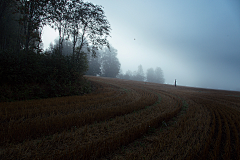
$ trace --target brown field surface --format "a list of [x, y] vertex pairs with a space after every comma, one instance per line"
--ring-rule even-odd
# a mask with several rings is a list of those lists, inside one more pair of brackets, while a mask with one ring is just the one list
[[81, 96], [74, 96], [25, 101], [0, 103], [0, 159], [100, 159], [104, 160], [113, 159], [117, 160], [124, 159], [190, 159], [240, 159], [240, 92], [185, 87], [162, 84], [148, 83], [126, 80], [99, 77], [85, 76], [96, 87], [92, 93]]

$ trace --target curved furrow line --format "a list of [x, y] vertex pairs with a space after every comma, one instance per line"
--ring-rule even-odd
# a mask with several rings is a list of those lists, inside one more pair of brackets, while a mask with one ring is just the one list
[[[175, 148], [175, 154], [172, 154], [171, 158], [168, 159], [197, 159], [200, 155], [200, 157], [203, 155], [199, 154], [199, 153], [203, 147], [203, 142], [205, 145], [206, 141], [206, 136], [209, 130], [208, 126], [210, 126], [210, 117], [207, 116], [208, 110], [203, 106], [199, 105], [199, 107], [195, 108], [197, 105], [193, 106], [190, 106], [189, 110], [183, 118], [179, 124], [178, 128], [182, 128], [182, 130], [178, 129], [178, 134], [181, 135], [186, 135], [179, 140], [181, 145], [176, 145]], [[176, 140], [179, 138], [177, 137], [174, 139]]]
[[[114, 84], [110, 79], [110, 81], [106, 79], [104, 80], [94, 78], [90, 77], [89, 80], [92, 81], [97, 82], [103, 84], [111, 85], [116, 87], [116, 86], [120, 88], [123, 88], [121, 89], [128, 93], [127, 95], [129, 96], [125, 97], [129, 99], [131, 103], [136, 103], [134, 102], [138, 100], [142, 97], [144, 96], [140, 94], [141, 92], [140, 90], [140, 93], [138, 93], [139, 89], [137, 88], [133, 88], [133, 86], [130, 86], [130, 87], [120, 83], [117, 80]], [[134, 97], [131, 96], [133, 96], [132, 94], [134, 93]], [[115, 102], [114, 100], [113, 102]]]
[[[130, 97], [132, 100], [124, 104], [124, 99], [118, 103], [114, 102], [116, 106], [109, 107], [107, 101], [105, 106], [99, 107], [96, 109], [91, 108], [81, 112], [77, 112], [65, 115], [59, 114], [54, 114], [49, 117], [43, 118], [42, 116], [33, 118], [25, 119], [21, 119], [18, 121], [14, 121], [7, 123], [1, 124], [1, 144], [8, 142], [20, 142], [27, 138], [28, 139], [33, 139], [49, 135], [66, 130], [68, 130], [73, 127], [77, 128], [85, 125], [100, 121], [106, 120], [118, 116], [130, 113], [134, 111], [142, 109], [148, 106], [153, 104], [157, 102], [158, 97], [150, 93], [140, 92], [139, 93]], [[131, 101], [133, 100], [135, 95], [137, 100], [134, 102]], [[117, 100], [110, 99], [111, 103]], [[94, 105], [99, 105], [98, 103]], [[84, 102], [87, 103], [87, 101]]]
[[169, 85], [161, 85], [153, 83], [148, 83], [97, 77], [86, 77], [96, 85], [96, 90], [90, 94], [82, 96], [66, 97], [52, 99], [42, 101], [22, 102], [17, 105], [8, 108], [0, 106], [0, 144], [0, 159], [38, 159], [190, 159], [239, 159], [240, 151], [239, 141], [240, 137], [240, 108], [239, 99], [233, 96], [226, 95], [237, 95], [238, 93], [182, 87], [176, 87]]
[[[114, 159], [114, 157], [118, 157], [121, 159], [141, 159], [141, 157], [147, 159], [153, 159], [154, 155], [157, 153], [163, 153], [167, 152], [163, 150], [165, 150], [171, 146], [172, 147], [171, 143], [175, 142], [174, 141], [180, 137], [185, 138], [182, 142], [188, 142], [189, 140], [190, 139], [184, 136], [182, 137], [182, 132], [185, 132], [184, 127], [176, 127], [180, 124], [173, 123], [175, 124], [166, 127], [166, 129], [169, 128], [170, 130], [166, 135], [161, 133], [166, 131], [162, 130], [163, 127], [160, 127], [154, 128], [153, 133], [149, 135], [148, 134], [144, 136], [144, 138], [137, 139], [126, 147], [129, 151], [128, 152], [130, 153], [124, 153], [125, 157], [121, 156], [121, 149], [115, 152], [116, 155], [110, 155], [105, 159]], [[165, 96], [169, 97], [167, 101], [171, 100], [173, 95], [169, 95], [160, 94]], [[189, 131], [191, 130], [192, 126], [190, 128], [190, 125], [186, 125], [185, 128]], [[174, 126], [177, 128], [179, 134], [173, 133], [177, 130], [171, 129]], [[184, 116], [185, 115], [179, 115], [180, 112], [173, 117], [180, 116], [180, 117]], [[167, 143], [165, 140], [169, 138], [170, 138]], [[184, 122], [182, 122], [182, 124], [187, 124]], [[187, 121], [188, 117], [184, 120]], [[190, 132], [193, 134], [194, 136], [194, 132]], [[182, 143], [179, 143], [177, 146]], [[176, 121], [176, 117], [175, 120], [173, 121]], [[165, 122], [164, 124], [161, 125], [165, 125]], [[184, 133], [187, 134], [188, 132]], [[141, 154], [138, 153], [143, 153]]]
[[[118, 96], [127, 96], [121, 93], [123, 93], [124, 92], [119, 92], [118, 88], [115, 87], [114, 89], [109, 89], [107, 85], [102, 85], [94, 83], [97, 87], [96, 92], [101, 92], [101, 94], [96, 94], [95, 92], [93, 93], [81, 96], [62, 97], [56, 98], [52, 98], [41, 100], [31, 100], [27, 101], [11, 102], [1, 103], [0, 122], [6, 122], [6, 121], [22, 119], [23, 117], [28, 118], [33, 118], [39, 116], [39, 114], [43, 117], [47, 117], [54, 113], [55, 114], [60, 114], [65, 115], [69, 113], [69, 111], [75, 112], [77, 110], [82, 110], [91, 108], [91, 105], [97, 102], [101, 107], [100, 102], [105, 103], [108, 101], [110, 101], [109, 97]], [[118, 98], [122, 98], [124, 97], [120, 97]]]
[[[216, 147], [221, 139], [221, 135], [220, 131], [219, 124], [221, 124], [221, 119], [219, 113], [215, 108], [214, 106], [210, 106], [208, 105], [209, 101], [205, 99], [203, 99], [197, 96], [191, 96], [191, 98], [190, 98], [195, 104], [192, 106], [199, 105], [203, 108], [202, 109], [208, 110], [210, 118], [209, 121], [209, 123], [205, 123], [204, 127], [205, 129], [205, 131], [203, 135], [202, 133], [203, 138], [197, 142], [198, 147], [189, 153], [185, 158], [186, 159], [206, 159], [213, 158], [214, 156], [214, 152], [216, 156], [219, 153], [218, 148], [214, 148]], [[199, 119], [198, 121], [204, 122], [207, 119]], [[200, 132], [199, 130], [195, 130], [199, 133]], [[194, 135], [192, 136], [189, 135], [189, 137], [194, 137]], [[197, 122], [192, 122], [195, 123]]]
[[215, 96], [211, 94], [207, 94], [205, 95], [201, 95], [201, 98], [205, 99], [209, 99], [208, 100], [213, 102], [211, 103], [218, 103], [234, 109], [238, 111], [239, 113], [240, 111], [240, 101], [238, 97], [231, 97], [226, 95], [219, 97], [221, 96], [217, 96], [217, 98], [215, 94]]
[[221, 112], [221, 116], [223, 119], [222, 134], [222, 140], [220, 148], [220, 152], [222, 153], [221, 155], [222, 157], [220, 158], [226, 159], [230, 159], [231, 147], [230, 130], [229, 125], [228, 123], [229, 119], [227, 119], [227, 115], [226, 112], [219, 107]]
[[[160, 125], [163, 120], [168, 119], [172, 117], [177, 113], [178, 113], [180, 108], [173, 109], [169, 110], [172, 112], [164, 112], [160, 104], [156, 104], [148, 108], [137, 113], [127, 114], [129, 115], [114, 118], [113, 121], [109, 122], [99, 123], [99, 125], [95, 126], [91, 129], [88, 127], [74, 132], [75, 135], [68, 135], [72, 137], [72, 138], [81, 140], [81, 143], [75, 143], [74, 150], [63, 151], [57, 150], [58, 154], [52, 153], [54, 152], [48, 153], [50, 155], [42, 158], [53, 158], [70, 159], [68, 158], [79, 159], [79, 158], [86, 159], [100, 157], [106, 154], [120, 146], [125, 145], [138, 138], [148, 131], [149, 126], [155, 126]], [[40, 145], [44, 147], [40, 147], [32, 142], [27, 145], [32, 147], [30, 148], [34, 148], [40, 152], [43, 150], [50, 150], [49, 146], [45, 146], [46, 143]], [[55, 136], [55, 142], [60, 136], [59, 140], [63, 141], [62, 144], [67, 145], [67, 139], [65, 143], [63, 137], [67, 136], [65, 135], [59, 134], [61, 135]], [[124, 126], [125, 129], [119, 128], [119, 126]], [[11, 154], [14, 155], [15, 151]], [[112, 125], [114, 121], [115, 125]], [[34, 158], [33, 156], [28, 158]], [[71, 155], [69, 158], [69, 154]], [[109, 130], [107, 129], [112, 128]]]
[[208, 97], [201, 97], [201, 98], [209, 100], [211, 103], [215, 102], [213, 103], [217, 106], [215, 110], [218, 110], [221, 115], [222, 121], [224, 121], [222, 128], [222, 138], [223, 142], [221, 142], [220, 151], [221, 149], [220, 153], [222, 153], [220, 158], [227, 159], [234, 159], [238, 157], [239, 157], [240, 153], [239, 142], [239, 129], [237, 128], [240, 128], [239, 122], [240, 120], [240, 112], [229, 104], [227, 104], [225, 100], [217, 100], [217, 98]]
[[[212, 99], [207, 98], [205, 97], [201, 97], [202, 100], [197, 101], [197, 103], [201, 103], [205, 101], [206, 105], [208, 108], [212, 113], [212, 128], [211, 130], [205, 146], [200, 155], [204, 155], [201, 157], [197, 158], [196, 153], [193, 159], [202, 159], [212, 158], [229, 159], [239, 157], [238, 147], [239, 145], [239, 137], [236, 124], [237, 122], [237, 117], [239, 117], [238, 111], [234, 110], [233, 108], [229, 108], [228, 106], [221, 102], [216, 102], [212, 103]], [[215, 116], [219, 120], [215, 121]], [[214, 127], [218, 127], [220, 129], [218, 129]], [[215, 132], [218, 131], [218, 133]], [[216, 123], [215, 125], [213, 124]]]
[[[224, 99], [219, 102], [218, 103], [217, 98], [216, 98], [212, 96], [208, 97], [206, 97], [202, 96], [200, 101], [202, 100], [207, 101], [205, 105], [204, 106], [208, 108], [215, 108], [211, 110], [213, 111], [211, 112], [217, 112], [212, 114], [213, 116], [213, 123], [216, 123], [214, 127], [210, 132], [211, 133], [208, 139], [208, 143], [212, 143], [205, 146], [204, 155], [209, 158], [214, 158], [219, 157], [217, 158], [222, 158], [224, 157], [228, 159], [231, 158], [230, 154], [234, 152], [230, 151], [233, 149], [234, 144], [237, 144], [235, 145], [238, 149], [238, 144], [237, 127], [236, 129], [237, 122], [234, 124], [230, 123], [233, 121], [229, 117], [230, 112], [228, 115], [225, 109], [225, 111], [219, 108], [219, 105], [224, 105], [229, 104], [228, 101], [224, 100]], [[233, 139], [237, 140], [237, 141], [233, 143]], [[215, 121], [215, 113], [217, 118]], [[200, 159], [203, 157], [201, 156], [198, 158]], [[209, 152], [208, 149], [211, 148]], [[190, 132], [189, 135], [191, 137]], [[215, 137], [214, 135], [216, 135], [216, 139]], [[217, 106], [216, 104], [217, 101]], [[234, 134], [233, 132], [234, 129]]]
[[[138, 125], [133, 126], [129, 129], [119, 133], [116, 137], [120, 137], [118, 138], [116, 138], [110, 142], [110, 144], [106, 142], [101, 142], [101, 144], [108, 144], [108, 146], [111, 146], [111, 144], [119, 144], [120, 141], [121, 141], [120, 145], [114, 147], [116, 148], [120, 147], [118, 146], [126, 145], [139, 138], [145, 133], [148, 132], [150, 126], [152, 127], [156, 127], [162, 124], [161, 122], [164, 120], [166, 121], [175, 115], [180, 111], [180, 108], [176, 108], [175, 110], [170, 110], [173, 112], [169, 113], [165, 113], [161, 116], [153, 117], [155, 116], [151, 115], [151, 119], [147, 121], [145, 117], [145, 122], [142, 122]], [[153, 108], [148, 108], [151, 109], [153, 113], [162, 113], [156, 110], [155, 112], [154, 110], [156, 106]], [[102, 153], [104, 153], [104, 149], [103, 150], [99, 152]], [[122, 140], [119, 140], [119, 138], [122, 139]], [[101, 147], [100, 148], [105, 148], [103, 147], [105, 146]], [[87, 155], [85, 158], [88, 157]], [[113, 147], [110, 148], [113, 149]], [[91, 148], [90, 146], [89, 148]], [[102, 156], [101, 154], [100, 156]], [[84, 160], [84, 157], [83, 158]]]
[[[207, 155], [209, 155], [209, 151], [211, 146], [211, 141], [213, 141], [214, 137], [215, 133], [216, 135], [215, 131], [217, 131], [216, 115], [216, 111], [213, 110], [215, 109], [210, 108], [209, 109], [211, 113], [211, 117], [212, 117], [210, 129], [209, 136], [208, 136], [204, 147], [201, 153], [199, 154], [198, 159], [203, 158], [203, 159], [207, 159]], [[200, 156], [201, 154], [201, 158]]]
[[220, 108], [224, 114], [225, 115], [226, 131], [225, 129], [226, 135], [226, 143], [222, 145], [225, 146], [224, 149], [224, 153], [223, 158], [226, 159], [238, 159], [239, 157], [240, 152], [239, 145], [239, 137], [236, 125], [234, 124], [239, 122], [236, 117], [236, 116], [240, 116], [240, 114], [236, 112], [239, 112], [237, 111], [232, 109], [227, 107], [228, 106], [224, 106]]
[[[204, 139], [205, 132], [203, 127], [200, 129], [199, 127], [204, 125], [198, 123], [193, 125], [192, 122], [194, 122], [198, 119], [206, 119], [205, 115], [202, 113], [207, 111], [206, 108], [200, 115], [195, 108], [190, 107], [188, 112], [183, 116], [177, 124], [164, 131], [159, 131], [150, 136], [146, 136], [142, 141], [136, 142], [127, 148], [129, 151], [122, 156], [122, 154], [113, 156], [112, 159], [115, 157], [120, 157], [120, 159], [139, 159], [143, 158], [148, 159], [185, 159], [188, 153], [194, 150], [198, 150], [201, 145], [200, 141]], [[194, 112], [199, 116], [195, 116]], [[204, 132], [196, 132], [199, 130]], [[136, 143], [139, 145], [134, 146]], [[144, 143], [146, 145], [140, 145]], [[194, 148], [193, 145], [197, 145]], [[205, 125], [207, 124], [209, 123], [205, 123]]]
[[[210, 103], [209, 104], [207, 107], [212, 108], [209, 110], [214, 110], [216, 119], [216, 125], [213, 138], [210, 143], [210, 151], [209, 151], [207, 159], [209, 158], [212, 159], [221, 159], [225, 156], [227, 158], [229, 158], [227, 154], [224, 155], [223, 153], [229, 153], [230, 149], [230, 132], [228, 124], [228, 121], [225, 114], [226, 114], [221, 108], [218, 104], [214, 103], [215, 104]], [[207, 143], [206, 148], [209, 148]], [[205, 155], [206, 157], [206, 152]]]
[[214, 111], [215, 109], [216, 125], [213, 138], [210, 142], [211, 146], [210, 144], [210, 150], [208, 156], [208, 158], [213, 159], [217, 159], [219, 156], [220, 148], [222, 137], [222, 122], [220, 114], [218, 110], [216, 110], [216, 107], [210, 106], [207, 107], [213, 107]]
[[231, 113], [229, 113], [229, 117], [230, 115], [232, 119], [232, 121], [230, 121], [231, 127], [233, 131], [233, 133], [231, 134], [235, 135], [231, 137], [231, 141], [234, 143], [236, 144], [233, 146], [232, 147], [234, 153], [236, 153], [231, 155], [236, 157], [236, 159], [240, 159], [240, 133], [239, 135], [240, 131], [240, 113], [238, 111], [234, 110], [233, 109]]

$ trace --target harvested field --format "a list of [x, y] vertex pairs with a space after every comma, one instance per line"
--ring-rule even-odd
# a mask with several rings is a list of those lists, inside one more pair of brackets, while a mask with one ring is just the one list
[[104, 160], [111, 159], [192, 159], [240, 159], [240, 92], [205, 89], [158, 84], [99, 77], [86, 76], [94, 85], [96, 89], [93, 93], [80, 96], [76, 96], [16, 102], [10, 102], [0, 103], [0, 159], [100, 159]]

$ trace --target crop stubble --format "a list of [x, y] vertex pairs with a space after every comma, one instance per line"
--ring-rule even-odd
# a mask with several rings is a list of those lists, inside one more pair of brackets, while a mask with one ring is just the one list
[[240, 107], [239, 92], [222, 91], [167, 85], [123, 80], [88, 76], [87, 78], [97, 87], [93, 93], [82, 96], [77, 96], [18, 102], [6, 103], [0, 103], [1, 126], [0, 133], [0, 159], [6, 159], [97, 159], [201, 159], [239, 159], [240, 148], [239, 144], [240, 132]]

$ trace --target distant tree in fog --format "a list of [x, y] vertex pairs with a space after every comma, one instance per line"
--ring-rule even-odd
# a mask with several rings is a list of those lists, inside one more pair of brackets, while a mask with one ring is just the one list
[[142, 66], [143, 65], [139, 65], [138, 68], [138, 70], [133, 72], [133, 74], [131, 78], [131, 80], [140, 81], [144, 81], [145, 78], [144, 73]]
[[117, 78], [129, 80], [133, 79], [132, 78], [132, 73], [129, 69], [124, 75], [121, 69], [120, 72], [117, 76]]
[[155, 82], [156, 77], [155, 79], [155, 73], [153, 68], [149, 68], [147, 71], [146, 76], [147, 82]]
[[162, 69], [160, 67], [156, 67], [156, 69], [150, 68], [147, 70], [146, 77], [145, 76], [142, 65], [139, 65], [138, 68], [138, 70], [133, 72], [129, 70], [124, 74], [121, 72], [118, 76], [118, 78], [130, 80], [139, 81], [144, 81], [146, 80], [148, 82], [161, 83], [163, 84], [165, 82]]
[[[73, 55], [72, 54], [72, 46], [73, 46], [72, 42], [66, 40], [64, 41], [63, 41], [61, 45], [62, 47], [62, 55], [67, 56]], [[48, 50], [53, 51], [53, 49], [54, 47], [57, 51], [59, 48], [59, 40], [57, 39], [54, 40], [54, 46], [51, 42]]]
[[138, 81], [144, 81], [145, 79], [144, 72], [141, 64], [140, 66], [139, 64], [137, 73], [136, 78]]
[[122, 71], [122, 69], [120, 69], [119, 73], [116, 77], [116, 78], [123, 79], [125, 79], [123, 77], [124, 75]]
[[155, 71], [153, 68], [149, 68], [147, 71], [147, 81], [150, 82], [159, 83], [163, 83], [165, 82], [162, 69], [160, 67], [156, 67]]
[[156, 67], [155, 71], [156, 83], [161, 83], [162, 85], [165, 81], [162, 69], [160, 67]]
[[128, 70], [124, 76], [124, 79], [131, 80], [132, 80], [132, 75], [133, 77], [132, 71]]
[[96, 76], [101, 74], [101, 65], [100, 60], [101, 62], [100, 56], [98, 51], [96, 51], [96, 56], [94, 56], [88, 55], [88, 72], [87, 70], [86, 75], [91, 75]]
[[131, 78], [129, 79], [136, 81], [137, 81], [137, 71], [133, 71], [132, 74]]
[[[88, 47], [86, 47], [82, 48], [81, 54], [79, 54], [80, 58], [79, 59], [79, 67], [84, 69], [86, 75], [92, 75], [94, 76], [99, 75], [107, 77], [116, 77], [116, 75], [118, 75], [120, 68], [120, 63], [117, 57], [117, 50], [115, 49], [111, 46], [110, 50], [106, 47], [101, 50], [96, 50], [94, 54], [89, 53]], [[72, 51], [73, 45], [74, 44], [70, 41], [66, 40], [62, 42], [62, 52], [61, 54], [65, 56], [69, 56], [73, 55]], [[54, 44], [51, 43], [48, 49], [48, 52], [52, 54], [56, 54], [60, 52], [57, 52], [59, 48], [59, 42], [56, 38]]]
[[138, 70], [133, 72], [129, 70], [124, 74], [121, 72], [117, 77], [117, 78], [131, 80], [140, 81], [144, 81], [145, 79], [144, 72], [141, 64], [140, 66], [139, 64], [138, 69]]
[[117, 50], [115, 49], [111, 46], [110, 47], [110, 51], [108, 48], [104, 48], [101, 53], [101, 76], [106, 77], [110, 77], [117, 78], [115, 77], [119, 74], [120, 68], [120, 63], [117, 57]]

